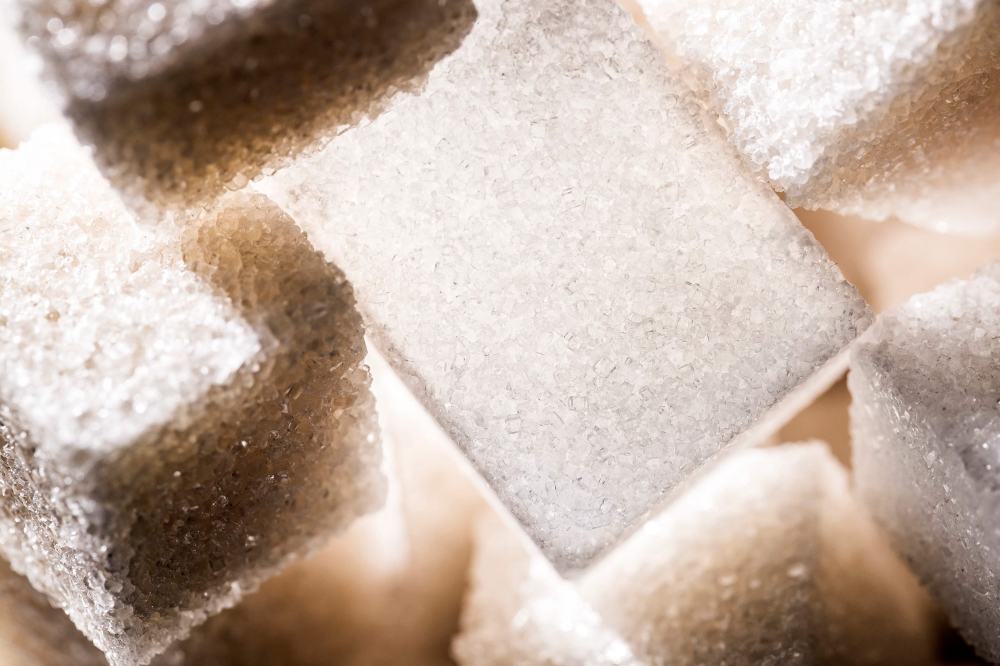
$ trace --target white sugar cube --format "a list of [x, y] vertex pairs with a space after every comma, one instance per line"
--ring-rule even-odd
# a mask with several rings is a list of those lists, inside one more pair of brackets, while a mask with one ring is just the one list
[[0, 150], [0, 492], [0, 550], [35, 587], [48, 595], [115, 664], [142, 664], [205, 617], [235, 603], [246, 589], [380, 503], [384, 492], [374, 402], [369, 392], [362, 327], [344, 276], [318, 255], [291, 221], [263, 196], [235, 195], [183, 227], [138, 225], [65, 126], [43, 127], [16, 151]]
[[733, 664], [932, 664], [936, 628], [929, 598], [889, 548], [849, 491], [847, 475], [823, 445], [815, 443], [738, 452], [693, 483], [686, 493], [572, 585], [556, 576], [541, 557], [531, 558], [511, 532], [494, 525], [479, 535], [470, 591], [463, 612], [462, 630], [452, 649], [461, 666], [569, 664]]
[[1000, 472], [1000, 373], [997, 369], [1000, 347], [1000, 263], [989, 264], [969, 281], [951, 281], [926, 294], [915, 296], [899, 309], [885, 313], [852, 354], [849, 384], [853, 399], [851, 414], [858, 490], [878, 520], [886, 527], [895, 547], [944, 606], [952, 622], [981, 655], [992, 661], [1000, 660], [1000, 584], [1000, 514], [997, 510], [997, 486]]
[[692, 86], [708, 100], [731, 131], [731, 138], [751, 167], [762, 172], [791, 206], [819, 207], [881, 219], [891, 215], [938, 230], [985, 233], [1000, 229], [993, 212], [1000, 197], [1000, 185], [983, 171], [982, 157], [990, 158], [1000, 140], [1000, 118], [995, 110], [1000, 89], [993, 83], [1000, 65], [1000, 5], [990, 0], [797, 0], [777, 2], [773, 0], [637, 0], [649, 25], [669, 54], [678, 60]]
[[420, 96], [399, 96], [392, 107], [369, 124], [346, 131], [321, 152], [256, 185], [286, 210], [351, 281], [373, 340], [559, 569], [580, 569], [612, 543], [692, 471], [769, 414], [768, 410], [839, 353], [870, 322], [870, 312], [816, 242], [772, 192], [755, 180], [628, 15], [611, 0], [546, 3], [486, 0], [478, 4], [479, 19], [459, 49], [438, 64]]

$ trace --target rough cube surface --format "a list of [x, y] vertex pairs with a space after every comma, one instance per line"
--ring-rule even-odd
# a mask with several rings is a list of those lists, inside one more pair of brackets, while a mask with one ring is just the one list
[[962, 203], [962, 196], [950, 196], [960, 211], [926, 203], [957, 188], [981, 197], [996, 191], [974, 171], [976, 143], [969, 138], [988, 131], [996, 144], [997, 114], [985, 100], [1000, 63], [1000, 4], [992, 0], [875, 0], [792, 0], [715, 0], [694, 3], [683, 0], [637, 0], [649, 24], [669, 53], [679, 59], [691, 84], [708, 98], [731, 130], [734, 143], [754, 169], [762, 170], [775, 188], [786, 192], [786, 201], [793, 206], [822, 207], [882, 219], [890, 214], [932, 228], [980, 233], [998, 228], [989, 207]]
[[894, 545], [932, 593], [939, 598], [959, 632], [988, 660], [1000, 660], [1000, 583], [1000, 510], [996, 493], [1000, 467], [1000, 372], [996, 369], [1000, 351], [1000, 264], [992, 263], [969, 281], [951, 281], [926, 294], [915, 296], [901, 308], [881, 315], [870, 336], [853, 351], [849, 381], [853, 401], [851, 413], [854, 463], [860, 494], [891, 536]]
[[373, 122], [345, 132], [318, 154], [256, 184], [291, 215], [352, 281], [372, 339], [558, 567], [583, 567], [686, 475], [742, 432], [869, 325], [870, 312], [811, 236], [769, 190], [753, 178], [628, 15], [611, 0], [547, 3], [486, 1], [478, 4], [479, 19], [459, 49], [438, 64], [420, 96], [402, 96]]
[[480, 534], [460, 633], [452, 649], [461, 666], [569, 664], [672, 664], [931, 664], [935, 643], [930, 600], [884, 541], [849, 491], [846, 473], [824, 446], [816, 443], [737, 452], [694, 483], [685, 494], [589, 571], [573, 586], [557, 577], [539, 556], [533, 562], [511, 533], [498, 526]]
[[207, 615], [226, 607], [293, 556], [378, 505], [384, 491], [374, 406], [368, 387], [362, 326], [344, 276], [317, 254], [287, 216], [260, 195], [236, 195], [183, 227], [138, 225], [64, 126], [48, 126], [16, 151], [0, 151], [0, 295], [0, 549], [36, 588], [46, 593], [115, 664], [143, 663]]

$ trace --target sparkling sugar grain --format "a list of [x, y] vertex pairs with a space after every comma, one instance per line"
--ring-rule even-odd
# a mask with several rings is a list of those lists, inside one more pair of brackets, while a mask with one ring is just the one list
[[65, 127], [48, 125], [16, 151], [0, 151], [0, 294], [0, 495], [0, 550], [116, 664], [140, 664], [209, 615], [229, 605], [295, 555], [378, 505], [384, 491], [373, 399], [369, 393], [362, 325], [343, 275], [319, 256], [289, 219], [262, 195], [235, 195], [184, 227], [143, 227], [135, 222]]
[[398, 96], [391, 108], [369, 124], [346, 131], [321, 152], [256, 185], [292, 215], [351, 281], [375, 343], [559, 569], [584, 567], [687, 475], [757, 421], [869, 324], [870, 312], [812, 237], [768, 189], [754, 179], [634, 23], [612, 0], [535, 2], [487, 0], [478, 4], [479, 19], [459, 50], [437, 64], [421, 96]]
[[[996, 73], [1000, 62], [1000, 4], [994, 0], [818, 0], [716, 0], [694, 3], [683, 0], [637, 0], [656, 36], [683, 67], [689, 83], [709, 100], [732, 132], [731, 139], [754, 169], [763, 171], [776, 189], [785, 191], [789, 205], [826, 208], [881, 219], [894, 214], [916, 224], [942, 230], [983, 233], [997, 230], [995, 214], [998, 184], [975, 169], [985, 133], [993, 146], [1000, 142], [1000, 121], [995, 110]], [[948, 205], [960, 203], [959, 214]], [[988, 196], [989, 206], [977, 200]]]
[[881, 315], [871, 333], [853, 352], [849, 385], [853, 398], [851, 413], [854, 460], [859, 490], [874, 514], [887, 529], [897, 550], [944, 606], [952, 622], [981, 655], [992, 661], [1000, 661], [1000, 583], [1000, 514], [997, 491], [1000, 466], [1000, 374], [997, 370], [1000, 346], [1000, 263], [992, 263], [968, 281], [951, 281], [926, 294], [915, 296], [899, 309]]
[[460, 634], [452, 649], [461, 666], [616, 664], [682, 665], [707, 664], [933, 664], [934, 628], [930, 600], [879, 536], [870, 520], [850, 494], [845, 472], [820, 443], [744, 451], [733, 455], [692, 485], [688, 492], [587, 573], [574, 587], [557, 577], [540, 557], [533, 561], [511, 533], [500, 526], [481, 532]]

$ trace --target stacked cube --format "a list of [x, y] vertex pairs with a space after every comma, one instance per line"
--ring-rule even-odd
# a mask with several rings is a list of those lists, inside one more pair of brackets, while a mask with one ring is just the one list
[[380, 503], [384, 492], [376, 418], [364, 358], [363, 330], [344, 276], [314, 251], [288, 217], [260, 195], [233, 195], [183, 228], [137, 224], [66, 128], [50, 125], [16, 151], [0, 151], [2, 233], [0, 331], [1, 549], [12, 565], [67, 613], [113, 664], [144, 663], [208, 615], [236, 602], [245, 590]]
[[496, 528], [479, 539], [471, 589], [463, 614], [463, 629], [453, 650], [461, 665], [591, 664], [601, 666], [632, 664], [930, 664], [934, 646], [927, 638], [933, 616], [927, 596], [878, 535], [876, 529], [850, 493], [845, 472], [820, 442], [736, 453], [697, 481], [677, 502], [650, 522], [573, 585], [561, 579], [504, 531]]
[[[994, 266], [873, 321], [872, 311], [786, 205], [822, 207], [974, 234], [995, 230], [997, 115], [1000, 7], [996, 0], [640, 1], [640, 13], [661, 49], [614, 0], [248, 0], [8, 0], [3, 10], [35, 57], [62, 118], [0, 156], [0, 550], [0, 631], [10, 634], [15, 663], [140, 665], [196, 663], [379, 662], [390, 649], [433, 663], [454, 632], [472, 514], [484, 514], [454, 655], [464, 666], [501, 664], [932, 663], [937, 617], [932, 601], [883, 539], [883, 533], [981, 654], [1000, 661], [993, 464], [996, 422], [992, 359], [1000, 270]], [[754, 450], [838, 378], [851, 354], [855, 461], [861, 507], [843, 470], [818, 443]], [[367, 364], [366, 332], [429, 415], [405, 416], [403, 389], [379, 390], [382, 442]], [[471, 477], [457, 482], [419, 443], [429, 433], [454, 440]], [[249, 592], [357, 521], [352, 536], [272, 582], [254, 601], [223, 614]], [[337, 652], [354, 629], [379, 637], [376, 647]], [[380, 617], [357, 621], [360, 603], [372, 603]], [[320, 641], [307, 636], [326, 624], [342, 628]], [[412, 601], [421, 594], [439, 599], [438, 612]]]

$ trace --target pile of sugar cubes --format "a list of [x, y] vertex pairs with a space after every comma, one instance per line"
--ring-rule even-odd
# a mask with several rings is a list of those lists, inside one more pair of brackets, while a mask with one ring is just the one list
[[1000, 664], [1000, 260], [1000, 104], [1000, 0], [256, 0], [0, 0], [0, 272], [0, 664], [12, 666], [688, 666]]

